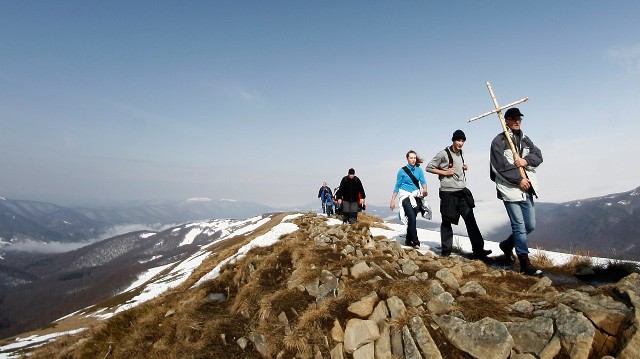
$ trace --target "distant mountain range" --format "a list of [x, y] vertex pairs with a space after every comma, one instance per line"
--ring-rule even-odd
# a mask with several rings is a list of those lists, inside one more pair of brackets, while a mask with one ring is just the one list
[[122, 291], [147, 270], [182, 261], [201, 249], [203, 245], [210, 244], [239, 228], [245, 228], [261, 220], [261, 215], [243, 220], [215, 220], [191, 223], [173, 227], [160, 232], [141, 231], [124, 234], [100, 241], [66, 253], [42, 253], [16, 252], [0, 261], [0, 338], [15, 334], [24, 330], [42, 325], [76, 310], [83, 308]]
[[272, 207], [255, 203], [231, 200], [214, 200], [206, 198], [195, 198], [181, 201], [159, 200], [132, 202], [118, 206], [94, 208], [68, 208], [49, 203], [22, 200], [0, 199], [0, 258], [4, 257], [1, 253], [13, 249], [24, 249], [24, 244], [29, 242], [31, 249], [38, 248], [37, 243], [85, 243], [140, 229], [159, 229], [168, 226], [197, 220], [231, 218], [244, 218], [275, 211]]

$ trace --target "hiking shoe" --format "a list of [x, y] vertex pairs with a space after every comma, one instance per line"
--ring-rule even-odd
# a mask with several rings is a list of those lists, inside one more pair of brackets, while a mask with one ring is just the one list
[[534, 266], [530, 264], [527, 266], [521, 266], [520, 271], [520, 273], [523, 273], [530, 276], [538, 276], [542, 275], [542, 271], [541, 270], [534, 267]]
[[509, 245], [508, 241], [504, 241], [499, 243], [499, 246], [504, 255], [504, 262], [507, 264], [512, 264], [516, 261], [515, 260], [512, 253], [513, 247]]
[[530, 263], [530, 261], [528, 257], [528, 254], [518, 254], [518, 259], [520, 263], [520, 273], [523, 273], [532, 276], [538, 276], [542, 274], [542, 271], [538, 269]]

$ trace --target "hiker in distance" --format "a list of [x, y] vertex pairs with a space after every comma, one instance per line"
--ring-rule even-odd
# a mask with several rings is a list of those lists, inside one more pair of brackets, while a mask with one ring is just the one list
[[338, 206], [342, 206], [343, 222], [353, 224], [357, 222], [357, 214], [360, 208], [359, 205], [364, 206], [366, 195], [361, 181], [355, 174], [355, 169], [349, 168], [347, 176], [343, 177], [340, 183], [339, 188], [336, 192], [336, 195]]
[[425, 171], [438, 175], [440, 182], [439, 196], [440, 200], [440, 210], [442, 219], [441, 226], [441, 255], [446, 257], [451, 255], [453, 243], [453, 235], [452, 224], [458, 224], [460, 217], [463, 218], [472, 247], [473, 257], [485, 261], [492, 250], [484, 250], [484, 240], [477, 224], [473, 211], [475, 206], [472, 194], [466, 185], [466, 171], [468, 167], [463, 158], [462, 149], [466, 140], [466, 136], [462, 130], [456, 130], [451, 137], [452, 144], [437, 153], [427, 165]]
[[[506, 138], [506, 134], [502, 132], [495, 137], [491, 143], [490, 158], [491, 169], [490, 176], [496, 185], [498, 199], [502, 199], [511, 223], [512, 233], [506, 240], [501, 242], [499, 246], [508, 262], [513, 263], [512, 251], [514, 248], [520, 264], [520, 272], [530, 275], [538, 275], [543, 273], [531, 264], [528, 257], [529, 251], [527, 243], [527, 235], [535, 229], [535, 218], [534, 195], [537, 199], [537, 192], [538, 184], [536, 176], [536, 169], [543, 161], [541, 150], [521, 131], [522, 114], [518, 108], [513, 107], [506, 111], [504, 117], [508, 132], [518, 153], [519, 158], [516, 160]], [[519, 168], [524, 169], [525, 177], [521, 177]]]
[[329, 186], [328, 187], [327, 182], [323, 182], [323, 184], [319, 190], [318, 195], [318, 197], [321, 201], [323, 213], [327, 213], [327, 203], [331, 204], [333, 195], [331, 190]]
[[393, 212], [396, 204], [396, 198], [398, 198], [400, 213], [400, 218], [403, 223], [407, 225], [406, 240], [404, 244], [415, 248], [420, 246], [420, 242], [418, 238], [416, 224], [417, 213], [422, 210], [422, 199], [428, 195], [426, 181], [423, 173], [419, 165], [423, 163], [423, 159], [419, 157], [415, 151], [411, 150], [406, 155], [407, 165], [399, 169], [397, 173], [396, 183], [392, 195], [390, 203], [390, 208]]

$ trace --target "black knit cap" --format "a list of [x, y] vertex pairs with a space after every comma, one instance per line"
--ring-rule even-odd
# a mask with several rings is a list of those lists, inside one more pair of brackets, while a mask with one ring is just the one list
[[458, 129], [458, 130], [455, 131], [452, 136], [452, 141], [455, 141], [460, 139], [464, 141], [466, 141], [466, 137], [463, 131]]
[[355, 175], [355, 170], [352, 168], [351, 167], [348, 171], [348, 174], [351, 175]]

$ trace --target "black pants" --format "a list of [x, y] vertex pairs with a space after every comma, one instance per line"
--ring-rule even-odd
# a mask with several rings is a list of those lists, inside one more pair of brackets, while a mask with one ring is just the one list
[[[457, 201], [455, 208], [457, 213], [461, 216], [465, 223], [470, 241], [472, 246], [472, 250], [475, 255], [483, 255], [484, 241], [478, 226], [472, 209], [468, 204], [464, 197], [452, 196], [451, 200], [456, 197]], [[441, 252], [444, 256], [450, 254], [453, 246], [453, 236], [452, 223], [446, 220], [443, 215], [441, 226], [441, 244], [442, 248]]]
[[419, 244], [419, 240], [418, 238], [416, 224], [417, 212], [417, 208], [413, 208], [411, 205], [410, 198], [405, 198], [402, 202], [402, 206], [406, 215], [408, 219], [407, 228], [406, 240], [405, 244], [408, 245]]

